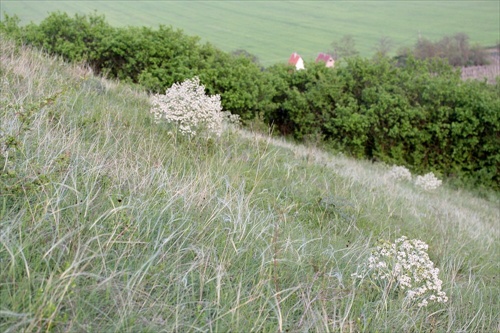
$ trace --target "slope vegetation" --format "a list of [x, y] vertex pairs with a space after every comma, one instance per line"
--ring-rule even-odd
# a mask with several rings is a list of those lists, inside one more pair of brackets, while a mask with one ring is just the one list
[[[446, 331], [492, 332], [499, 329], [498, 305], [499, 219], [498, 199], [480, 199], [469, 193], [441, 187], [430, 193], [408, 181], [398, 182], [387, 177], [388, 167], [350, 159], [251, 132], [230, 130], [214, 141], [182, 137], [170, 126], [152, 122], [148, 94], [130, 86], [95, 76], [83, 66], [69, 65], [35, 51], [19, 47], [0, 37], [0, 296], [0, 330], [4, 332], [94, 332], [183, 332], [320, 331], [324, 332], [377, 331], [419, 332]], [[445, 303], [432, 302], [421, 307], [411, 301], [399, 282], [385, 284], [361, 269], [382, 239], [391, 243], [402, 236], [424, 241], [448, 299]]]

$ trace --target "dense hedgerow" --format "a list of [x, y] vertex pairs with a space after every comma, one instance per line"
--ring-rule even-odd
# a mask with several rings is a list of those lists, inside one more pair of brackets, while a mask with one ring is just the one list
[[224, 109], [239, 115], [244, 120], [251, 119], [265, 104], [265, 92], [260, 67], [248, 57], [228, 54], [207, 43], [202, 45], [199, 38], [186, 35], [180, 30], [176, 30], [171, 27], [161, 26], [157, 29], [142, 27], [130, 27], [118, 28], [110, 26], [102, 16], [95, 14], [70, 16], [65, 13], [56, 12], [51, 14], [38, 25], [32, 23], [21, 28], [18, 18], [6, 15], [0, 25], [0, 30], [21, 42], [43, 48], [48, 53], [61, 56], [68, 61], [87, 61], [96, 74], [104, 74], [109, 77], [132, 83], [137, 83], [153, 93], [162, 93], [173, 84], [197, 76], [204, 82], [209, 93], [220, 95]]
[[400, 68], [392, 59], [380, 58], [375, 61], [353, 57], [334, 70], [318, 66], [309, 65], [307, 71], [292, 71], [289, 67], [278, 65], [268, 69], [273, 75], [276, 92], [273, 97], [274, 109], [266, 113], [266, 119], [282, 133], [292, 135], [298, 139], [320, 135], [328, 145], [357, 157], [381, 161], [391, 164], [408, 166], [413, 171], [420, 174], [432, 171], [451, 180], [499, 189], [500, 180], [497, 169], [500, 161], [500, 147], [497, 142], [500, 131], [500, 101], [498, 97], [499, 85], [489, 85], [484, 82], [462, 81], [458, 72], [442, 61], [426, 61], [409, 58], [405, 66]]
[[73, 18], [63, 13], [52, 13], [38, 25], [30, 24], [21, 28], [18, 18], [6, 16], [0, 24], [0, 30], [20, 41], [43, 48], [50, 53], [60, 55], [70, 61], [87, 61], [95, 72], [139, 84], [154, 93], [162, 93], [173, 84], [197, 76], [204, 84], [209, 95], [220, 95], [223, 108], [241, 117], [243, 123], [259, 116], [282, 134], [292, 136], [298, 140], [321, 140], [326, 145], [354, 156], [405, 166], [419, 174], [433, 172], [460, 185], [465, 184], [500, 190], [500, 177], [498, 171], [500, 152], [498, 141], [500, 130], [500, 114], [499, 83], [492, 85], [476, 81], [462, 81], [458, 72], [444, 60], [419, 60], [408, 56], [404, 65], [385, 57], [377, 57], [371, 60], [354, 57], [340, 62], [335, 69], [326, 68], [320, 64], [307, 64], [307, 71], [296, 71], [290, 66], [278, 64], [262, 70], [249, 55], [235, 56], [222, 51], [209, 44], [201, 44], [198, 38], [185, 35], [182, 31], [163, 26], [156, 29], [141, 27], [114, 28], [105, 22], [104, 17], [97, 15], [77, 15]]

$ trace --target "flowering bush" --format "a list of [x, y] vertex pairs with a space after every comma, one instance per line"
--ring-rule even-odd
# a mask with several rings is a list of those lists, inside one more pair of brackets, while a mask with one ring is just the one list
[[220, 136], [224, 128], [224, 123], [226, 120], [231, 123], [238, 123], [239, 119], [237, 115], [233, 115], [228, 112], [223, 112], [219, 95], [207, 96], [205, 93], [205, 87], [201, 85], [198, 77], [187, 80], [181, 83], [175, 83], [168, 89], [164, 95], [156, 94], [151, 97], [152, 106], [151, 110], [157, 122], [164, 120], [170, 123], [174, 123], [178, 125], [179, 130], [183, 135], [194, 136], [199, 132], [203, 132], [209, 136], [212, 135]]
[[434, 174], [431, 172], [423, 176], [417, 176], [417, 177], [415, 181], [415, 185], [420, 187], [427, 191], [436, 189], [437, 188], [442, 185], [442, 181], [436, 178]]
[[400, 180], [404, 180], [411, 181], [412, 176], [411, 173], [406, 167], [402, 166], [393, 166], [388, 173], [388, 177], [395, 180], [399, 181]]
[[445, 303], [448, 299], [446, 295], [441, 289], [442, 282], [438, 277], [439, 269], [435, 268], [427, 253], [428, 245], [422, 241], [417, 239], [409, 240], [404, 235], [393, 243], [384, 240], [372, 253], [368, 260], [362, 267], [362, 274], [353, 274], [354, 277], [362, 277], [368, 275], [374, 280], [383, 282], [385, 287], [384, 291], [388, 293], [394, 290], [402, 290], [406, 292], [406, 301], [410, 302], [417, 301], [419, 307], [427, 306], [430, 301]]

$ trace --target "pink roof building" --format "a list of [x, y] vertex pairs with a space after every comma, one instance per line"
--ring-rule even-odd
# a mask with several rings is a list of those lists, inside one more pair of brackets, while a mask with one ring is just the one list
[[335, 62], [333, 58], [333, 57], [328, 54], [324, 53], [319, 53], [319, 54], [316, 59], [316, 64], [319, 60], [320, 61], [324, 62], [326, 67], [334, 67]]
[[296, 53], [293, 53], [290, 57], [288, 63], [289, 64], [295, 66], [296, 69], [298, 70], [305, 69], [303, 60], [301, 56]]

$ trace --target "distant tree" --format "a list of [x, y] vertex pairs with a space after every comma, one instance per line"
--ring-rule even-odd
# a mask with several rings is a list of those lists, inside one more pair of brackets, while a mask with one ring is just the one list
[[334, 58], [338, 59], [339, 58], [348, 58], [353, 57], [359, 55], [359, 53], [356, 48], [354, 37], [351, 35], [345, 35], [339, 40], [335, 40], [337, 41], [332, 42], [331, 47], [332, 45], [333, 49]]
[[375, 46], [375, 56], [380, 56], [384, 57], [388, 55], [388, 54], [391, 50], [393, 46], [393, 43], [391, 39], [387, 36], [382, 36], [378, 41], [376, 45]]
[[471, 66], [484, 65], [488, 63], [488, 58], [486, 52], [479, 45], [471, 46], [469, 42], [469, 38], [467, 34], [463, 33], [458, 33], [452, 36], [445, 36], [440, 40], [436, 42], [433, 42], [425, 38], [419, 38], [413, 49], [406, 49], [398, 53], [398, 58], [403, 58], [407, 56], [411, 53], [418, 59], [426, 59], [437, 58], [446, 59], [450, 65], [457, 67], [464, 66]]
[[243, 49], [238, 49], [230, 53], [234, 56], [239, 57], [241, 56], [247, 58], [256, 64], [259, 64], [259, 60], [257, 56]]
[[425, 38], [419, 38], [419, 39], [416, 44], [413, 51], [414, 54], [417, 59], [424, 59], [433, 58], [438, 56], [438, 52], [435, 44], [431, 41]]
[[447, 58], [450, 64], [454, 66], [462, 66], [466, 64], [469, 57], [470, 48], [469, 43], [469, 37], [465, 34], [459, 33], [453, 36], [446, 36], [436, 43], [437, 55], [442, 58]]
[[488, 55], [484, 48], [477, 44], [473, 46], [472, 47], [470, 51], [469, 56], [467, 63], [467, 66], [479, 66], [484, 65], [489, 63]]

